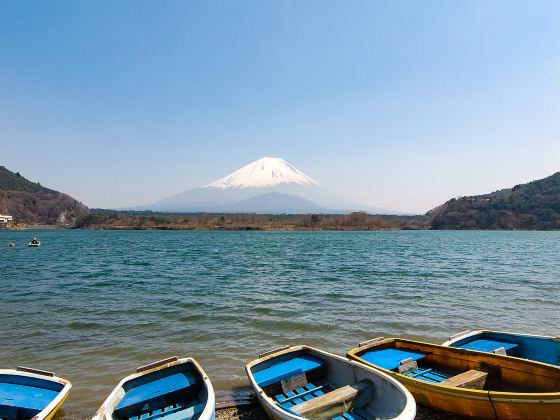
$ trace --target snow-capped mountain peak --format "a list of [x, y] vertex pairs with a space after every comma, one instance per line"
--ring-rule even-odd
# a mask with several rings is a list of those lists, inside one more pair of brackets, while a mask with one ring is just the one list
[[320, 188], [319, 183], [296, 168], [281, 158], [263, 157], [245, 166], [225, 177], [207, 185], [206, 187], [223, 189], [260, 188], [264, 188], [290, 184], [294, 185], [314, 187]]

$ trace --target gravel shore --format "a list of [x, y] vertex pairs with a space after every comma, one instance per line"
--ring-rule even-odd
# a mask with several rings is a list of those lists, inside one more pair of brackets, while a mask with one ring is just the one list
[[[216, 410], [216, 420], [265, 420], [267, 419], [266, 415], [259, 404], [249, 404]], [[418, 406], [416, 420], [460, 420], [460, 418], [422, 406]]]

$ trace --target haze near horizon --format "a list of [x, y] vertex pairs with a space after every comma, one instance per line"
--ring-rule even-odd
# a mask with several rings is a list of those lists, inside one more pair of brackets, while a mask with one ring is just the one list
[[371, 206], [421, 214], [455, 196], [479, 194], [545, 177], [560, 170], [560, 3], [552, 1], [532, 3], [512, 1], [430, 2], [421, 3], [391, 2], [320, 3], [316, 2], [118, 2], [75, 3], [5, 2], [0, 3], [0, 164], [48, 187], [68, 193], [91, 207], [117, 208], [148, 203], [213, 182], [263, 156], [279, 156], [335, 194]]

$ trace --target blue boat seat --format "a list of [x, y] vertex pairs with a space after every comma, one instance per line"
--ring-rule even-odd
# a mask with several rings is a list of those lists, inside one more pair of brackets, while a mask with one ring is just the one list
[[513, 354], [520, 345], [512, 343], [502, 341], [485, 339], [478, 339], [460, 346], [458, 347], [463, 349], [479, 351], [486, 352], [493, 352], [500, 348], [504, 348], [507, 354]]
[[60, 391], [41, 388], [34, 386], [19, 384], [2, 382], [0, 385], [0, 418], [28, 417], [29, 413], [31, 417], [43, 410], [59, 393]]
[[[307, 401], [325, 394], [324, 389], [326, 392], [327, 385], [315, 385], [311, 383], [284, 394], [279, 394], [274, 397], [280, 406], [291, 413], [296, 414], [291, 409], [292, 407], [305, 401]], [[367, 415], [363, 416], [356, 412], [357, 410], [353, 410], [345, 413], [341, 416], [334, 417], [333, 420], [337, 419], [340, 420], [364, 420], [370, 417], [363, 410], [361, 411]]]
[[377, 350], [369, 351], [361, 355], [360, 358], [372, 364], [388, 370], [397, 369], [403, 360], [410, 359], [417, 361], [425, 357], [425, 354], [397, 349], [383, 349], [381, 350]]
[[275, 364], [253, 374], [254, 378], [258, 385], [262, 388], [292, 377], [298, 374], [305, 373], [323, 366], [322, 360], [316, 357], [306, 354]]
[[340, 416], [333, 417], [333, 419], [331, 420], [365, 420], [371, 417], [366, 413], [366, 416], [364, 417], [355, 412], [359, 410], [352, 410], [354, 411], [349, 411], [344, 413]]
[[191, 405], [187, 406], [179, 404], [175, 404], [164, 408], [155, 410], [152, 412], [145, 413], [139, 416], [135, 416], [129, 417], [129, 420], [155, 420], [163, 418], [166, 420], [187, 420], [199, 415], [204, 409], [205, 405], [203, 404]]
[[452, 375], [444, 372], [429, 368], [419, 368], [417, 369], [411, 369], [403, 373], [405, 376], [433, 383], [439, 383], [444, 381], [452, 376]]
[[124, 396], [115, 408], [115, 413], [122, 417], [128, 418], [132, 417], [142, 410], [145, 405], [152, 406], [152, 410], [168, 407], [172, 401], [167, 401], [167, 397], [169, 397], [173, 394], [186, 392], [198, 383], [196, 376], [191, 372], [179, 372], [177, 373], [144, 383], [127, 390]]
[[312, 399], [319, 396], [324, 395], [325, 385], [319, 385], [317, 386], [311, 383], [309, 383], [303, 387], [298, 388], [292, 391], [288, 391], [287, 393], [283, 394], [282, 393], [275, 396], [276, 400], [281, 407], [289, 410], [292, 406]]

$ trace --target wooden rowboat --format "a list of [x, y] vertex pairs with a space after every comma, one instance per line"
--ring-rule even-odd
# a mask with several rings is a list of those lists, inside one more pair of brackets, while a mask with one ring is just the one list
[[448, 347], [455, 347], [470, 350], [481, 351], [523, 358], [553, 365], [560, 366], [560, 337], [531, 335], [485, 330], [477, 330], [473, 331], [465, 331], [451, 337], [442, 345]]
[[57, 377], [51, 372], [22, 367], [18, 367], [17, 370], [9, 369], [0, 369], [0, 419], [29, 419], [38, 420], [51, 419], [66, 399], [72, 384], [67, 380]]
[[383, 373], [329, 353], [306, 346], [287, 347], [263, 354], [246, 365], [246, 372], [259, 401], [270, 418], [287, 420], [304, 418], [346, 420], [385, 419], [411, 420], [415, 418], [416, 406], [410, 393], [399, 383]]
[[124, 378], [111, 393], [96, 413], [94, 420], [124, 419], [133, 420], [161, 420], [194, 419], [209, 420], [215, 417], [215, 394], [211, 383], [199, 364], [193, 358], [182, 358], [172, 357], [138, 368], [136, 373]]
[[386, 339], [380, 338], [365, 343], [348, 352], [348, 357], [384, 372], [403, 383], [413, 395], [418, 403], [461, 416], [483, 419], [558, 419], [560, 414], [560, 368], [537, 362], [493, 354], [448, 347], [408, 340], [393, 338]]

